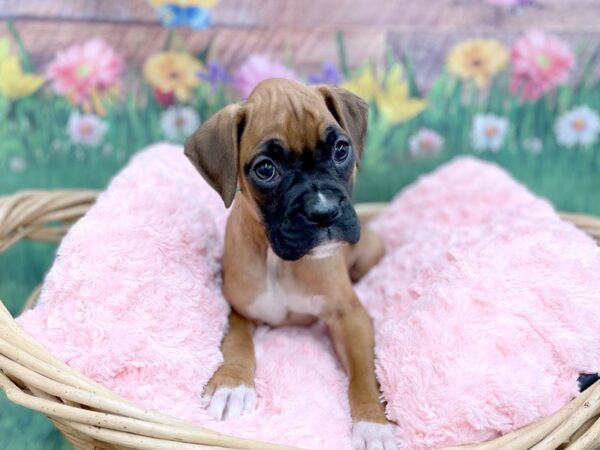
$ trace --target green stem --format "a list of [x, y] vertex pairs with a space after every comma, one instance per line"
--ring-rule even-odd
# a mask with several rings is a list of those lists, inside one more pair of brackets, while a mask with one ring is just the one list
[[342, 31], [336, 31], [336, 38], [340, 67], [342, 72], [346, 78], [349, 76], [349, 70], [347, 62], [346, 52], [344, 38]]
[[163, 51], [167, 51], [171, 50], [173, 43], [175, 33], [175, 29], [169, 29], [165, 41], [163, 45]]
[[26, 72], [30, 72], [33, 70], [33, 66], [24, 45], [19, 33], [11, 20], [7, 20], [6, 23], [8, 30], [16, 44], [18, 49], [19, 55], [22, 65]]

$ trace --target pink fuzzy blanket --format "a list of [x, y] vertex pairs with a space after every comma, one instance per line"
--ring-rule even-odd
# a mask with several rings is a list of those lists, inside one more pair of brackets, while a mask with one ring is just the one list
[[[495, 165], [463, 157], [422, 178], [400, 194], [372, 226], [384, 235], [389, 254], [355, 288], [373, 317], [376, 330], [377, 371], [390, 419], [397, 423], [397, 437], [405, 449], [429, 449], [490, 439], [553, 413], [577, 394], [577, 374], [600, 371], [600, 249], [580, 231], [561, 221], [548, 203], [535, 197]], [[322, 326], [307, 328], [260, 328], [256, 334], [258, 411], [252, 415], [224, 422], [213, 422], [201, 408], [202, 389], [221, 362], [219, 344], [225, 330], [228, 307], [220, 291], [220, 259], [226, 215], [222, 202], [195, 171], [177, 146], [159, 144], [138, 155], [114, 180], [89, 213], [74, 226], [60, 246], [55, 263], [47, 276], [38, 307], [19, 318], [20, 326], [72, 367], [139, 404], [232, 434], [315, 449], [349, 449], [351, 423], [346, 395], [346, 378]]]

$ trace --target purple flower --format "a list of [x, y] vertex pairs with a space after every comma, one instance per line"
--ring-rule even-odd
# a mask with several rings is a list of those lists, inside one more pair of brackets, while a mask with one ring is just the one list
[[212, 89], [216, 90], [220, 84], [228, 83], [232, 81], [232, 77], [227, 71], [224, 66], [217, 61], [209, 61], [205, 70], [199, 72], [198, 77], [210, 84]]
[[280, 63], [273, 62], [267, 57], [263, 55], [251, 55], [235, 72], [233, 78], [234, 85], [244, 99], [248, 97], [258, 83], [264, 80], [272, 78], [283, 78], [298, 81], [298, 78], [295, 72]]
[[326, 62], [322, 64], [321, 73], [308, 74], [308, 80], [310, 84], [327, 84], [336, 85], [342, 82], [342, 76], [336, 64], [330, 62]]

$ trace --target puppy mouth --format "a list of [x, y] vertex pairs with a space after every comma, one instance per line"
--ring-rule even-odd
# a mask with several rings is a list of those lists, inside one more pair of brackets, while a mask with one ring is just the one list
[[321, 259], [333, 256], [337, 254], [341, 251], [342, 246], [342, 242], [338, 241], [328, 241], [320, 244], [313, 248], [307, 255], [310, 259]]
[[353, 244], [359, 241], [360, 233], [360, 227], [356, 213], [348, 202], [343, 208], [338, 218], [326, 227], [310, 221], [303, 212], [291, 211], [281, 217], [276, 218], [272, 221], [264, 221], [267, 233], [267, 238], [273, 251], [283, 260], [294, 261], [306, 257], [310, 259], [320, 259], [333, 256], [340, 251], [345, 243]]

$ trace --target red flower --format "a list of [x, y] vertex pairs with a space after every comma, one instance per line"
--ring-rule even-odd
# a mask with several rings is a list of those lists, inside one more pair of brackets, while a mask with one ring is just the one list
[[165, 92], [160, 89], [156, 87], [153, 90], [153, 94], [155, 99], [161, 106], [166, 107], [170, 106], [174, 104], [175, 97], [173, 92]]

